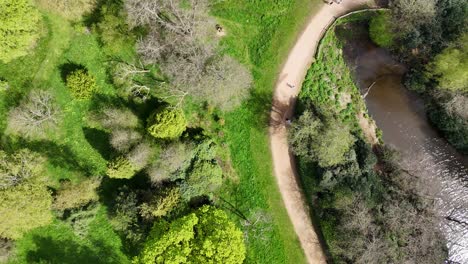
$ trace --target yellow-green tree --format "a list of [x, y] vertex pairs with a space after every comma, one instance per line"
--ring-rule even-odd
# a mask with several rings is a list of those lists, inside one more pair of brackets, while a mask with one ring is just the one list
[[246, 249], [243, 240], [243, 234], [227, 216], [222, 210], [209, 206], [205, 206], [188, 215], [171, 222], [161, 221], [155, 224], [144, 246], [142, 253], [138, 257], [134, 259], [134, 263], [142, 263], [146, 264], [161, 263], [169, 264], [184, 263], [216, 263], [231, 264], [244, 263]]
[[99, 198], [98, 194], [96, 190], [99, 186], [101, 181], [99, 177], [94, 177], [83, 181], [77, 184], [74, 184], [69, 181], [62, 183], [61, 188], [57, 191], [53, 205], [53, 208], [57, 210], [64, 210], [74, 208], [78, 208], [84, 206], [93, 201], [97, 201]]
[[153, 137], [161, 139], [174, 139], [180, 137], [186, 128], [187, 122], [184, 115], [183, 111], [181, 109], [161, 108], [156, 111], [149, 117], [147, 121], [148, 125], [147, 130]]
[[46, 185], [41, 165], [45, 161], [37, 155], [27, 150], [20, 150], [19, 152], [9, 155], [0, 150], [0, 237], [11, 239], [18, 239], [26, 232], [32, 229], [51, 223], [53, 216], [51, 212], [52, 198], [51, 194]]
[[75, 98], [80, 99], [90, 99], [97, 88], [96, 80], [94, 76], [90, 75], [87, 71], [83, 69], [79, 69], [72, 72], [66, 77], [66, 84], [69, 89]]
[[7, 63], [16, 58], [26, 55], [35, 42], [39, 37], [38, 27], [40, 20], [40, 14], [31, 4], [29, 0], [0, 0], [0, 61]]
[[129, 179], [133, 177], [138, 170], [138, 168], [133, 164], [125, 157], [124, 156], [120, 156], [108, 163], [107, 175], [111, 178], [124, 179]]
[[173, 188], [168, 191], [164, 192], [162, 195], [158, 195], [152, 198], [150, 202], [144, 203], [140, 206], [140, 213], [144, 218], [148, 219], [152, 219], [158, 217], [164, 216], [171, 212], [172, 210], [176, 208], [180, 200], [180, 190], [177, 188]]
[[430, 73], [438, 80], [440, 88], [455, 91], [468, 92], [468, 33], [463, 34], [463, 35], [455, 46], [447, 48], [440, 54], [435, 57], [434, 62], [430, 64], [429, 69]]

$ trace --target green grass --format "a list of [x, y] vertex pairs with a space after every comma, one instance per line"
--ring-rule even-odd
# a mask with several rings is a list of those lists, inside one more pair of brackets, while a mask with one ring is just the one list
[[270, 147], [267, 128], [269, 111], [271, 106], [272, 92], [281, 66], [307, 19], [323, 3], [319, 1], [301, 0], [297, 1], [287, 0], [278, 0], [273, 4], [267, 1], [237, 0], [219, 2], [214, 8], [213, 14], [219, 18], [227, 31], [227, 35], [222, 42], [226, 52], [251, 67], [254, 77], [254, 86], [251, 99], [238, 109], [226, 115], [226, 137], [232, 157], [233, 165], [239, 176], [239, 183], [231, 183], [222, 195], [245, 214], [258, 210], [265, 210], [273, 217], [272, 230], [266, 235], [269, 240], [265, 241], [258, 239], [250, 241], [248, 245], [247, 263], [306, 263], [305, 257], [286, 211], [273, 174]]

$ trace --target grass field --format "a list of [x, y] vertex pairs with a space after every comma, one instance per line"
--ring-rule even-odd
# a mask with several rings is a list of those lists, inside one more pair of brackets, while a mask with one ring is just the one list
[[238, 109], [226, 116], [227, 139], [231, 153], [234, 167], [239, 176], [239, 183], [230, 185], [223, 195], [240, 210], [245, 213], [250, 213], [256, 210], [265, 210], [272, 216], [272, 230], [268, 232], [266, 241], [260, 239], [252, 240], [248, 246], [247, 263], [305, 263], [305, 257], [283, 204], [273, 173], [267, 127], [273, 89], [280, 68], [308, 17], [321, 6], [322, 1], [298, 0], [300, 1], [285, 0], [275, 1], [275, 4], [262, 1], [243, 0], [222, 1], [214, 7], [213, 14], [219, 18], [227, 31], [227, 36], [223, 42], [226, 52], [234, 56], [251, 68], [254, 76], [255, 81], [251, 99]]

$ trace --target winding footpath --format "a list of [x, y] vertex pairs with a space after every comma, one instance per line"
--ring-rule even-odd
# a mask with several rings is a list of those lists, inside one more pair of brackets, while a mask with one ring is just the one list
[[308, 69], [313, 61], [318, 44], [324, 32], [333, 22], [335, 18], [366, 6], [371, 1], [361, 0], [343, 0], [341, 4], [325, 5], [313, 15], [288, 56], [278, 77], [273, 98], [272, 109], [270, 116], [270, 125], [269, 130], [271, 149], [275, 175], [283, 201], [307, 259], [310, 264], [326, 263], [326, 256], [320, 242], [312, 221], [310, 209], [300, 187], [299, 180], [295, 166], [294, 156], [290, 153], [287, 141], [287, 133], [285, 125], [286, 118], [291, 118], [299, 91]]

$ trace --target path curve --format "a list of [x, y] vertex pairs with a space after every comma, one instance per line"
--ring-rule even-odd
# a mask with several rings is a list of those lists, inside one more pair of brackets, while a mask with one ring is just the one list
[[275, 88], [270, 119], [269, 132], [274, 171], [281, 195], [289, 216], [307, 259], [308, 263], [313, 264], [326, 263], [326, 258], [310, 216], [310, 209], [301, 190], [295, 166], [294, 156], [290, 153], [287, 141], [287, 133], [284, 120], [291, 117], [299, 90], [305, 77], [306, 73], [312, 62], [319, 42], [325, 30], [334, 22], [335, 18], [364, 7], [371, 1], [365, 0], [343, 0], [342, 4], [325, 5], [311, 17], [306, 27], [295, 44], [281, 70]]

